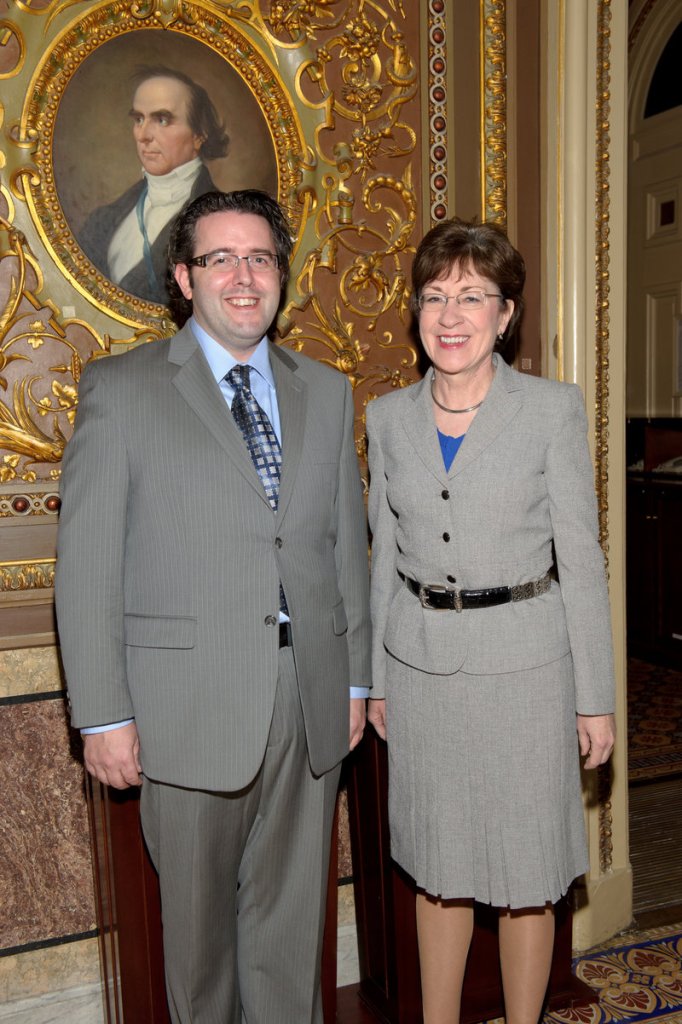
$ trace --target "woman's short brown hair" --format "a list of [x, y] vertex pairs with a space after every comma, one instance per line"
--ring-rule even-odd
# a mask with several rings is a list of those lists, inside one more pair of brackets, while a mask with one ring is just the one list
[[454, 265], [458, 265], [464, 270], [470, 269], [494, 282], [504, 298], [514, 301], [514, 310], [505, 333], [505, 341], [514, 334], [523, 311], [523, 299], [522, 295], [525, 279], [525, 266], [522, 256], [512, 245], [503, 230], [494, 222], [474, 223], [454, 218], [436, 225], [425, 235], [417, 250], [412, 268], [412, 280], [413, 290], [411, 300], [413, 312], [418, 313], [418, 300], [425, 286], [448, 275]]

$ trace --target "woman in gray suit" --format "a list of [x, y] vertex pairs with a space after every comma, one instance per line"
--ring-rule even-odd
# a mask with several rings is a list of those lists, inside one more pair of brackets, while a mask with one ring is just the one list
[[462, 981], [472, 931], [474, 900], [499, 907], [501, 961], [507, 1024], [535, 1024], [542, 1010], [554, 940], [553, 905], [588, 867], [577, 748], [590, 769], [608, 760], [614, 741], [614, 688], [609, 608], [582, 397], [577, 387], [516, 373], [495, 350], [514, 330], [522, 312], [524, 261], [497, 226], [451, 221], [437, 225], [421, 242], [413, 265], [413, 302], [423, 347], [432, 367], [421, 382], [373, 401], [367, 408], [372, 533], [373, 695], [368, 716], [389, 745], [389, 809], [393, 857], [418, 883], [417, 918], [425, 1023], [458, 1023]]

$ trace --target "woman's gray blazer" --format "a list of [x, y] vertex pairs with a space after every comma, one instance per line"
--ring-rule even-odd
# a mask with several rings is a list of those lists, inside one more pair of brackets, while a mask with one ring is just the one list
[[[609, 606], [603, 556], [599, 544], [593, 470], [587, 445], [585, 412], [579, 387], [519, 374], [495, 354], [496, 372], [488, 395], [472, 423], [449, 472], [444, 469], [430, 398], [430, 372], [422, 382], [372, 401], [366, 409], [371, 481], [369, 514], [372, 533], [373, 697], [385, 696], [387, 652], [400, 661], [428, 673], [448, 675], [461, 669], [470, 674], [490, 674], [527, 669], [556, 661], [570, 651], [573, 662], [577, 712], [591, 716], [614, 711], [614, 685]], [[542, 577], [553, 564], [554, 551], [559, 580], [548, 592], [533, 599], [490, 608], [454, 612], [424, 609], [402, 580], [405, 576], [427, 585], [453, 586], [472, 589], [521, 584]]]

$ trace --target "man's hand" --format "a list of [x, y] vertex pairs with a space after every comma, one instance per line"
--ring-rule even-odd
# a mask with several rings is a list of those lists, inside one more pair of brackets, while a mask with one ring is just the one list
[[102, 783], [118, 789], [123, 789], [141, 784], [141, 766], [139, 754], [140, 745], [136, 725], [132, 723], [105, 732], [88, 734], [83, 737], [84, 745], [84, 760], [87, 770]]
[[358, 744], [363, 736], [366, 719], [366, 702], [364, 698], [350, 698], [350, 731], [349, 750], [352, 751]]
[[369, 699], [368, 718], [378, 735], [384, 740], [386, 740], [386, 703], [385, 699]]
[[577, 714], [577, 730], [579, 738], [581, 756], [589, 755], [583, 765], [587, 769], [595, 768], [609, 760], [614, 745], [616, 729], [614, 716], [611, 714], [607, 715], [589, 716]]

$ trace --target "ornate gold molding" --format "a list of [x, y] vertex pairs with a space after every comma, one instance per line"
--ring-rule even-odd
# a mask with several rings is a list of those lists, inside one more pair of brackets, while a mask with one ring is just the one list
[[41, 560], [28, 560], [0, 563], [0, 593], [37, 590], [54, 588], [55, 558]]
[[628, 39], [628, 48], [631, 50], [644, 25], [648, 17], [656, 5], [657, 0], [648, 0], [640, 11], [634, 24], [630, 29]]
[[482, 199], [483, 219], [494, 221], [505, 227], [507, 219], [507, 132], [506, 59], [506, 0], [483, 0], [481, 10], [482, 20], [481, 68], [482, 124], [481, 179], [483, 192]]
[[609, 189], [610, 169], [610, 42], [611, 0], [600, 0], [598, 15], [596, 65], [597, 78], [596, 85], [595, 204], [595, 289], [596, 411], [595, 436], [596, 489], [598, 498], [600, 539], [606, 555], [608, 554], [608, 478], [609, 322], [609, 284], [610, 247], [609, 236], [610, 197]]
[[[108, 339], [101, 340], [87, 324], [76, 318], [63, 320], [55, 303], [39, 297], [43, 287], [43, 272], [23, 233], [15, 229], [7, 218], [0, 216], [0, 391], [4, 396], [0, 401], [0, 484], [57, 479], [65, 440], [73, 424], [77, 400], [77, 386], [83, 363], [94, 351], [102, 351]], [[0, 193], [0, 214], [3, 197]]]
[[0, 518], [13, 518], [17, 519], [27, 517], [51, 515], [57, 517], [60, 508], [61, 502], [58, 492], [53, 491], [45, 492], [23, 492], [0, 495]]
[[447, 157], [448, 129], [448, 102], [446, 77], [447, 63], [446, 8], [444, 0], [429, 0], [427, 20], [428, 42], [428, 115], [429, 137], [429, 203], [430, 217], [432, 224], [448, 217], [448, 203], [449, 173]]
[[[609, 316], [610, 266], [609, 220], [610, 216], [610, 118], [611, 0], [600, 0], [598, 12], [596, 61], [595, 230], [595, 386], [595, 482], [598, 506], [600, 540], [608, 567], [609, 541], [608, 504], [609, 388], [609, 358], [610, 320]], [[612, 866], [612, 810], [610, 800], [610, 770], [600, 769], [599, 783], [600, 869], [603, 875]]]

